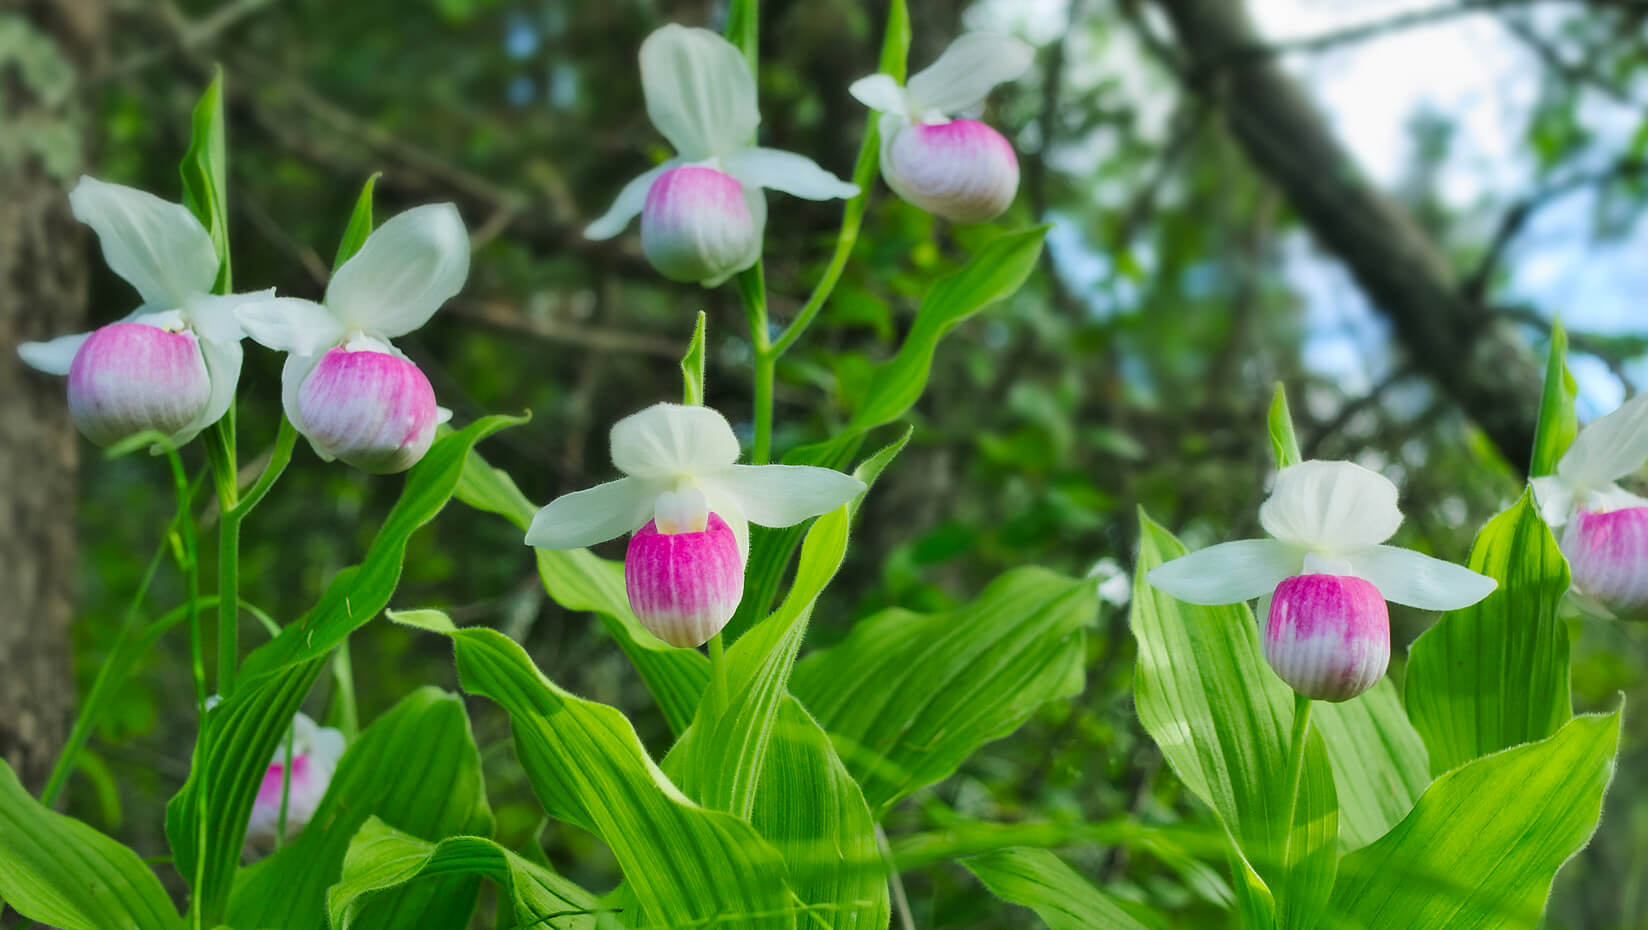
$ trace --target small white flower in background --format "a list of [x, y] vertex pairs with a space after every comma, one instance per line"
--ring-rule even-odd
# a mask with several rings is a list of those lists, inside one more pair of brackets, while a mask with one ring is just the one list
[[1401, 523], [1396, 486], [1380, 474], [1350, 462], [1312, 460], [1280, 470], [1271, 495], [1260, 509], [1260, 522], [1271, 538], [1218, 544], [1168, 562], [1148, 573], [1149, 583], [1172, 596], [1194, 604], [1221, 605], [1261, 598], [1259, 613], [1265, 619], [1264, 652], [1279, 676], [1304, 697], [1341, 702], [1370, 689], [1384, 674], [1390, 653], [1387, 600], [1426, 610], [1450, 610], [1474, 604], [1496, 589], [1495, 580], [1454, 564], [1384, 544]]
[[[300, 712], [293, 718], [289, 781], [286, 785], [286, 829], [282, 841], [288, 841], [309, 822], [325, 794], [345, 749], [345, 742], [340, 730], [319, 727], [312, 719]], [[247, 853], [266, 854], [272, 851], [279, 828], [283, 786], [287, 781], [286, 770], [288, 746], [283, 742], [266, 770], [251, 812], [245, 842]]]
[[537, 513], [525, 537], [527, 545], [550, 549], [581, 548], [633, 532], [625, 563], [626, 584], [632, 609], [647, 628], [673, 646], [694, 647], [706, 642], [727, 623], [741, 598], [750, 522], [780, 528], [833, 510], [862, 493], [866, 486], [856, 478], [828, 469], [810, 466], [738, 465], [739, 444], [727, 419], [710, 408], [660, 403], [620, 420], [611, 430], [611, 461], [626, 477], [557, 498]]
[[283, 372], [283, 401], [287, 417], [324, 460], [338, 459], [370, 473], [394, 473], [411, 467], [429, 450], [436, 425], [450, 417], [450, 411], [438, 407], [428, 378], [388, 340], [422, 327], [443, 303], [461, 291], [469, 270], [469, 239], [456, 207], [448, 203], [415, 207], [385, 222], [332, 277], [322, 303], [292, 298], [274, 298], [241, 307], [238, 316], [248, 335], [265, 346], [289, 353]]
[[958, 38], [931, 66], [910, 78], [903, 88], [890, 74], [875, 74], [853, 82], [848, 92], [871, 109], [880, 111], [880, 162], [883, 176], [893, 191], [916, 206], [957, 223], [982, 223], [997, 217], [1012, 203], [1019, 181], [1019, 166], [1011, 145], [998, 131], [974, 119], [951, 119], [954, 114], [980, 105], [994, 86], [1020, 77], [1034, 61], [1033, 49], [1017, 39], [986, 33], [969, 33]]
[[163, 200], [149, 193], [83, 176], [69, 195], [73, 216], [96, 231], [107, 265], [138, 290], [143, 303], [124, 319], [94, 331], [19, 345], [19, 355], [28, 364], [47, 373], [67, 375], [70, 416], [83, 434], [94, 443], [107, 446], [146, 430], [157, 430], [181, 445], [221, 418], [233, 400], [242, 363], [241, 328], [233, 312], [241, 302], [269, 297], [273, 290], [247, 295], [211, 295], [221, 265], [208, 232], [186, 207]]
[[1570, 565], [1575, 589], [1611, 612], [1628, 617], [1648, 616], [1648, 500], [1622, 489], [1616, 482], [1648, 465], [1648, 394], [1640, 394], [1581, 430], [1557, 465], [1556, 475], [1533, 478], [1531, 482], [1545, 520], [1551, 528], [1565, 527], [1560, 546]]
[[715, 286], [759, 260], [766, 217], [765, 187], [810, 200], [853, 197], [858, 186], [842, 181], [802, 155], [755, 146], [755, 133], [760, 120], [754, 79], [742, 54], [724, 38], [708, 30], [669, 25], [656, 30], [644, 41], [639, 56], [648, 117], [675, 149], [677, 155], [625, 185], [608, 212], [585, 229], [586, 237], [599, 240], [617, 236], [637, 213], [641, 214], [643, 250], [654, 267], [669, 279]]

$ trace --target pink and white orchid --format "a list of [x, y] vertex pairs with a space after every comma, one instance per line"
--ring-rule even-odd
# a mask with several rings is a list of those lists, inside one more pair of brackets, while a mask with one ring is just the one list
[[1641, 470], [1648, 461], [1648, 394], [1640, 394], [1581, 430], [1557, 465], [1556, 475], [1536, 477], [1531, 482], [1544, 519], [1551, 528], [1565, 527], [1560, 546], [1569, 563], [1575, 590], [1610, 612], [1632, 618], [1648, 616], [1648, 500], [1619, 487], [1618, 480]]
[[1020, 77], [1033, 62], [1033, 49], [1017, 39], [986, 33], [971, 33], [957, 38], [931, 66], [910, 78], [905, 87], [888, 74], [871, 75], [854, 82], [848, 91], [863, 104], [880, 112], [880, 165], [889, 187], [902, 198], [927, 211], [958, 223], [982, 223], [997, 217], [1012, 203], [1019, 181], [1019, 166], [1011, 145], [998, 131], [974, 119], [951, 119], [954, 114], [980, 105], [994, 86]]
[[642, 214], [642, 248], [654, 267], [668, 278], [714, 287], [759, 260], [767, 211], [763, 187], [811, 200], [853, 197], [858, 186], [842, 181], [802, 155], [755, 145], [759, 116], [754, 78], [740, 51], [715, 32], [671, 24], [654, 31], [643, 43], [639, 57], [648, 117], [675, 149], [677, 155], [636, 178], [624, 187], [607, 213], [586, 228], [586, 237], [599, 240], [617, 236], [637, 213]]
[[741, 598], [750, 522], [772, 527], [789, 526], [843, 505], [864, 491], [865, 485], [856, 478], [823, 467], [736, 464], [741, 449], [728, 421], [711, 408], [660, 403], [620, 420], [611, 430], [611, 461], [626, 477], [557, 498], [537, 513], [525, 537], [527, 545], [550, 549], [580, 548], [634, 532], [624, 564], [631, 607], [646, 627], [670, 645], [690, 647], [705, 643], [727, 623]]
[[1231, 604], [1261, 597], [1259, 612], [1265, 619], [1264, 652], [1274, 670], [1301, 695], [1316, 699], [1342, 702], [1367, 690], [1383, 676], [1390, 655], [1387, 600], [1426, 610], [1451, 610], [1475, 603], [1496, 589], [1496, 581], [1466, 568], [1384, 543], [1402, 523], [1395, 485], [1374, 471], [1350, 462], [1312, 460], [1280, 470], [1270, 497], [1260, 508], [1260, 521], [1270, 538], [1218, 544], [1165, 563], [1148, 573], [1149, 584], [1185, 602], [1208, 605]]
[[[290, 758], [287, 744], [283, 742], [267, 768], [252, 808], [245, 840], [245, 849], [250, 854], [267, 854], [273, 850], [280, 823], [283, 792], [285, 796], [285, 832], [280, 841], [288, 841], [310, 821], [327, 790], [345, 749], [345, 740], [338, 729], [320, 727], [309, 717], [300, 712], [293, 717]], [[286, 776], [286, 765], [290, 763], [290, 776]]]
[[420, 327], [465, 284], [469, 267], [469, 238], [456, 208], [449, 203], [415, 207], [385, 222], [333, 276], [322, 303], [292, 298], [275, 298], [242, 307], [238, 316], [248, 335], [263, 345], [289, 353], [283, 372], [283, 401], [287, 417], [324, 460], [338, 459], [371, 473], [394, 473], [411, 467], [429, 450], [436, 425], [450, 417], [450, 412], [438, 406], [426, 375], [389, 341]]
[[69, 195], [73, 215], [96, 232], [108, 267], [137, 289], [143, 303], [124, 319], [90, 332], [22, 344], [18, 353], [28, 365], [49, 373], [68, 376], [69, 413], [80, 431], [95, 444], [109, 445], [148, 429], [161, 432], [180, 445], [222, 417], [232, 402], [242, 365], [241, 329], [233, 311], [245, 301], [268, 298], [272, 290], [253, 295], [211, 295], [221, 264], [208, 231], [188, 209], [143, 191], [83, 176]]

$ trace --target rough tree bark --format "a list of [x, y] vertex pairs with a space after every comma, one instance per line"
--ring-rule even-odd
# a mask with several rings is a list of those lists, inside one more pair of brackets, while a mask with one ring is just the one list
[[1258, 169], [1280, 188], [1319, 241], [1343, 261], [1373, 303], [1387, 317], [1414, 364], [1437, 383], [1491, 439], [1510, 463], [1527, 471], [1542, 380], [1539, 367], [1513, 325], [1486, 311], [1466, 294], [1440, 250], [1404, 210], [1365, 179], [1302, 87], [1269, 56], [1253, 54], [1263, 43], [1240, 0], [1157, 0], [1173, 25], [1185, 64], [1184, 77], [1220, 108], [1231, 130]]
[[39, 374], [23, 366], [15, 353], [18, 342], [64, 334], [83, 328], [88, 256], [81, 226], [71, 217], [64, 189], [81, 170], [89, 127], [84, 75], [95, 63], [103, 36], [103, 0], [25, 2], [0, 13], [0, 525], [0, 755], [33, 790], [43, 783], [67, 730], [76, 691], [70, 663], [69, 627], [73, 608], [77, 438], [65, 411], [63, 379]]

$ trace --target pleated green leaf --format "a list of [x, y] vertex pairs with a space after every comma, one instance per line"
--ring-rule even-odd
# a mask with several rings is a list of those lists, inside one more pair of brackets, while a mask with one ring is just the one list
[[1268, 433], [1277, 468], [1282, 469], [1300, 463], [1303, 459], [1295, 432], [1284, 385], [1278, 381], [1274, 388], [1273, 399], [1267, 418]]
[[[707, 658], [696, 650], [671, 647], [645, 629], [629, 607], [621, 563], [602, 559], [583, 549], [560, 551], [536, 549], [536, 559], [541, 580], [550, 598], [565, 609], [594, 613], [635, 666], [676, 735], [685, 731], [694, 718], [699, 698], [708, 684], [709, 670]], [[471, 455], [455, 495], [468, 506], [506, 518], [524, 532], [538, 509], [523, 495], [508, 474], [490, 465], [479, 455]]]
[[373, 203], [375, 184], [381, 173], [375, 172], [367, 178], [358, 197], [343, 235], [334, 262], [334, 272], [339, 268], [361, 248], [373, 230], [374, 225], [373, 212]]
[[574, 697], [540, 674], [520, 646], [490, 628], [456, 629], [430, 610], [411, 618], [424, 628], [447, 636], [454, 642], [460, 679], [466, 691], [491, 699], [509, 713], [518, 756], [544, 809], [552, 817], [591, 831], [610, 848], [639, 907], [634, 921], [626, 911], [625, 922], [633, 926], [686, 927], [712, 923], [720, 928], [793, 928], [796, 921], [795, 897], [785, 882], [785, 867], [779, 854], [746, 820], [696, 805], [651, 761], [629, 721], [615, 708]]
[[1313, 728], [1322, 734], [1338, 791], [1341, 848], [1347, 853], [1373, 842], [1406, 816], [1431, 781], [1424, 742], [1409, 720], [1393, 683], [1387, 678], [1356, 699], [1338, 703], [1317, 702], [1312, 709]]
[[[374, 816], [366, 821], [347, 848], [340, 881], [329, 890], [327, 909], [333, 930], [350, 930], [385, 925], [372, 920], [374, 903], [389, 894], [409, 901], [408, 891], [449, 887], [456, 879], [468, 885], [484, 877], [499, 885], [517, 926], [567, 930], [590, 930], [622, 926], [610, 915], [596, 916], [601, 907], [595, 896], [566, 879], [482, 837], [453, 837], [434, 842], [398, 831]], [[463, 920], [443, 926], [462, 927]]]
[[1574, 718], [1549, 738], [1476, 759], [1437, 778], [1409, 815], [1383, 839], [1343, 859], [1328, 926], [1372, 930], [1533, 930], [1538, 927], [1556, 871], [1585, 845], [1596, 828], [1603, 797], [1613, 773], [1619, 736], [1620, 712]]
[[1016, 848], [996, 851], [961, 861], [991, 892], [1007, 902], [1030, 908], [1053, 930], [1150, 930], [1163, 926], [1159, 918], [1137, 905], [1123, 905], [1120, 901], [1089, 882], [1051, 852], [1041, 849]]
[[1340, 847], [1339, 809], [1332, 768], [1328, 760], [1322, 735], [1314, 724], [1308, 732], [1295, 816], [1283, 850], [1281, 871], [1282, 881], [1277, 887], [1276, 900], [1279, 927], [1315, 930], [1329, 900], [1338, 866]]
[[1572, 443], [1579, 429], [1575, 407], [1577, 384], [1566, 363], [1567, 341], [1565, 332], [1559, 320], [1552, 323], [1551, 342], [1529, 471], [1531, 477], [1554, 475], [1557, 463]]
[[1015, 731], [1042, 703], [1078, 694], [1083, 687], [1084, 629], [1096, 618], [1097, 600], [1091, 583], [1029, 566], [1009, 572], [992, 582], [977, 600], [954, 611], [924, 615], [896, 609], [884, 611], [858, 623], [843, 643], [809, 656], [796, 665], [790, 689], [826, 729], [878, 818], [908, 793], [950, 775], [977, 747]]
[[690, 406], [696, 406], [704, 404], [705, 380], [705, 338], [706, 314], [700, 310], [697, 317], [693, 335], [689, 342], [688, 348], [681, 361], [681, 369], [683, 376], [683, 403]]
[[[233, 926], [326, 930], [326, 890], [338, 882], [351, 841], [369, 818], [428, 841], [459, 835], [491, 835], [492, 817], [486, 800], [480, 760], [460, 698], [428, 686], [411, 693], [366, 729], [342, 758], [330, 786], [309, 824], [284, 849], [244, 870], [231, 897], [228, 920]], [[421, 927], [437, 930], [465, 925], [476, 903], [480, 876], [457, 875], [426, 881], [374, 897], [369, 908], [353, 910], [351, 926], [404, 930]]]
[[[384, 610], [398, 583], [409, 537], [434, 517], [451, 497], [473, 445], [497, 430], [524, 420], [511, 417], [489, 417], [437, 439], [425, 457], [408, 474], [405, 487], [361, 563], [339, 572], [314, 608], [245, 659], [236, 689], [206, 715], [202, 755], [192, 761], [189, 778], [167, 806], [166, 832], [177, 869], [201, 898], [201, 913], [213, 922], [222, 916], [240, 857], [248, 818], [264, 772], [290, 726], [292, 718], [326, 663], [326, 655], [353, 631]], [[204, 857], [199, 846], [202, 834], [209, 840]]]
[[1426, 743], [1433, 772], [1440, 773], [1497, 750], [1548, 737], [1572, 717], [1568, 634], [1556, 610], [1570, 583], [1569, 570], [1529, 491], [1513, 507], [1490, 520], [1479, 533], [1470, 555], [1469, 568], [1498, 580], [1498, 589], [1477, 604], [1447, 613], [1411, 646], [1405, 694], [1408, 713]]
[[135, 852], [82, 822], [49, 810], [30, 796], [8, 764], [0, 759], [0, 899], [27, 919], [65, 930], [106, 930], [123, 927], [138, 930], [180, 930], [184, 925], [157, 877]]

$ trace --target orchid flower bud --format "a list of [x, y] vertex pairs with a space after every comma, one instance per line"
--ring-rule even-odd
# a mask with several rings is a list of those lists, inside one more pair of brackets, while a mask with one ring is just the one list
[[298, 412], [309, 439], [319, 453], [345, 462], [371, 474], [387, 474], [405, 470], [422, 458], [432, 443], [439, 410], [430, 382], [414, 363], [387, 352], [342, 346], [329, 349], [298, 389]]
[[1597, 513], [1582, 508], [1569, 520], [1563, 533], [1561, 548], [1569, 562], [1574, 587], [1621, 617], [1642, 618], [1648, 615], [1648, 506], [1637, 506]]
[[1313, 699], [1340, 702], [1363, 694], [1383, 677], [1390, 657], [1389, 618], [1385, 600], [1373, 583], [1351, 575], [1307, 574], [1284, 579], [1272, 595], [1263, 645], [1265, 655], [1276, 674], [1300, 694]]
[[1019, 183], [1019, 165], [1010, 143], [995, 129], [975, 120], [960, 119], [936, 125], [917, 124], [901, 127], [887, 145], [883, 175], [892, 190], [907, 201], [931, 213], [959, 224], [983, 223], [996, 218], [1011, 205]]
[[716, 513], [702, 514], [702, 519], [673, 524], [672, 528], [664, 522], [666, 505], [661, 501], [659, 518], [649, 522], [631, 536], [625, 560], [625, 579], [630, 607], [644, 626], [665, 642], [678, 647], [698, 647], [718, 633], [732, 617], [743, 595], [744, 567], [737, 540], [730, 526]]
[[[266, 770], [251, 811], [245, 841], [246, 852], [253, 854], [267, 854], [273, 850], [280, 823], [283, 791], [285, 795], [285, 831], [281, 841], [290, 840], [309, 822], [325, 795], [345, 748], [345, 742], [340, 730], [320, 727], [306, 715], [299, 713], [294, 716], [290, 760], [285, 742], [281, 745]], [[289, 760], [290, 776], [285, 772]]]
[[652, 183], [641, 214], [642, 249], [654, 268], [670, 280], [716, 284], [754, 263], [761, 250], [761, 232], [754, 220], [743, 185], [733, 177], [711, 168], [688, 165], [667, 170]]
[[197, 338], [192, 332], [176, 332], [143, 323], [123, 322], [106, 325], [90, 334], [73, 358], [68, 374], [68, 407], [74, 423], [89, 440], [104, 447], [148, 429], [171, 435], [180, 433], [201, 416], [211, 399], [211, 382]]

